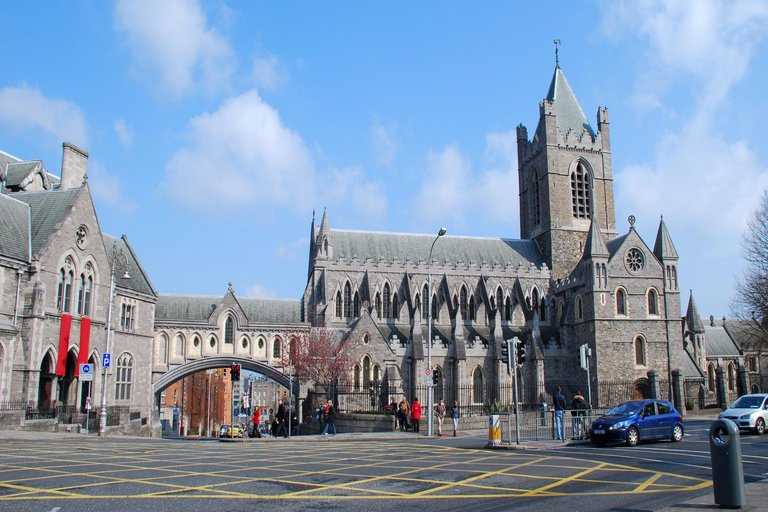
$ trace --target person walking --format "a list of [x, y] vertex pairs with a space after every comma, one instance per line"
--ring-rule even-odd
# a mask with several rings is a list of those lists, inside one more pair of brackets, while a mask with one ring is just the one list
[[400, 431], [408, 431], [410, 410], [410, 405], [406, 398], [404, 397], [399, 404], [398, 409], [399, 418], [400, 424]]
[[280, 436], [282, 432], [283, 437], [288, 437], [287, 419], [287, 415], [286, 408], [281, 399], [279, 402], [278, 410], [276, 414], [276, 419], [278, 423], [278, 427], [277, 431], [276, 436]]
[[320, 423], [321, 432], [325, 432], [326, 430], [327, 414], [327, 410], [325, 402], [321, 402], [318, 407], [317, 412], [317, 418]]
[[334, 417], [335, 415], [335, 410], [333, 406], [332, 401], [328, 400], [326, 404], [326, 419], [325, 426], [323, 430], [323, 435], [327, 435], [329, 429], [329, 425], [333, 427], [333, 435], [336, 435], [337, 433]]
[[454, 401], [454, 405], [450, 408], [450, 413], [453, 423], [453, 436], [456, 437], [458, 428], [458, 420], [460, 416], [460, 410], [457, 401]]
[[561, 388], [558, 384], [556, 387], [556, 392], [553, 398], [555, 413], [555, 421], [557, 440], [563, 441], [565, 436], [564, 431], [564, 412], [567, 406], [564, 396], [563, 397]]
[[584, 438], [585, 424], [584, 426], [585, 411], [587, 408], [587, 403], [579, 390], [577, 390], [573, 398], [571, 406], [573, 438], [573, 440], [580, 440]]
[[435, 406], [435, 411], [434, 413], [437, 420], [437, 435], [442, 437], [442, 426], [444, 418], [446, 414], [446, 407], [442, 398], [441, 398], [438, 405]]
[[420, 433], [420, 420], [422, 416], [422, 409], [421, 405], [416, 397], [411, 407], [411, 413], [413, 420], [413, 433]]

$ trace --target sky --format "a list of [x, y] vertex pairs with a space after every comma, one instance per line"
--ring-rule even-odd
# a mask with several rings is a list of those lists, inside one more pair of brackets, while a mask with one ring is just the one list
[[285, 2], [169, 0], [74, 0], [61, 9], [44, 2], [3, 2], [0, 6], [0, 149], [24, 160], [41, 159], [50, 173], [60, 174], [62, 141], [72, 142], [89, 152], [88, 177], [102, 231], [118, 237], [125, 233], [158, 292], [222, 296], [230, 281], [238, 297], [301, 298], [306, 283], [309, 237], [313, 210], [319, 223], [325, 208], [332, 228], [396, 232], [436, 233], [442, 225], [453, 235], [519, 238], [519, 216], [515, 127], [521, 123], [533, 132], [555, 68], [554, 39], [560, 39], [559, 63], [592, 126], [599, 106], [609, 107], [617, 226], [620, 235], [629, 230], [628, 215], [635, 215], [637, 231], [652, 249], [661, 214], [680, 255], [679, 277], [683, 315], [691, 289], [701, 315], [729, 316], [734, 283], [742, 274], [741, 237], [768, 184], [768, 143], [763, 125], [768, 117], [766, 37], [768, 1], [697, 1], [461, 2]]

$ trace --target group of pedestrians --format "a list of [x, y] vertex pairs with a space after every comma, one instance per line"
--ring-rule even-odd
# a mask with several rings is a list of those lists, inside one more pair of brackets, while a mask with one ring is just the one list
[[317, 410], [317, 418], [323, 426], [322, 434], [323, 436], [327, 435], [330, 427], [332, 427], [333, 435], [337, 435], [337, 431], [335, 421], [335, 409], [331, 400], [326, 401], [328, 402], [321, 402]]
[[[395, 428], [404, 432], [409, 430], [415, 433], [420, 433], [420, 422], [423, 418], [423, 410], [417, 396], [411, 405], [404, 396], [398, 404], [394, 399], [389, 408], [396, 417], [396, 423]], [[453, 422], [453, 434], [454, 438], [458, 429], [458, 420], [460, 413], [458, 402], [454, 400], [454, 405], [448, 410], [443, 399], [440, 399], [438, 404], [434, 406], [433, 414], [436, 420], [437, 428], [437, 435], [442, 437], [442, 428], [444, 419], [448, 414]]]
[[[586, 427], [586, 411], [589, 407], [587, 402], [578, 389], [572, 400], [570, 409], [572, 417], [572, 440], [585, 439], [588, 437], [588, 431]], [[567, 409], [566, 400], [563, 394], [561, 386], [556, 386], [556, 392], [553, 398], [555, 414], [555, 423], [557, 439], [561, 441], [565, 440], [565, 435], [564, 414]]]

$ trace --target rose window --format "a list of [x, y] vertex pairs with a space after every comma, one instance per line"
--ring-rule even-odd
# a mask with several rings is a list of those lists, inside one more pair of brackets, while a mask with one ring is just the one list
[[627, 269], [632, 273], [638, 273], [643, 269], [644, 265], [644, 260], [643, 253], [639, 249], [633, 248], [627, 252], [625, 261]]

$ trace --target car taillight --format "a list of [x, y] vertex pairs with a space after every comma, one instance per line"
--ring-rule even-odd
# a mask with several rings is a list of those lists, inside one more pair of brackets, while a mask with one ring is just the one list
[[683, 417], [681, 416], [679, 416], [679, 421], [682, 422], [683, 421]]

